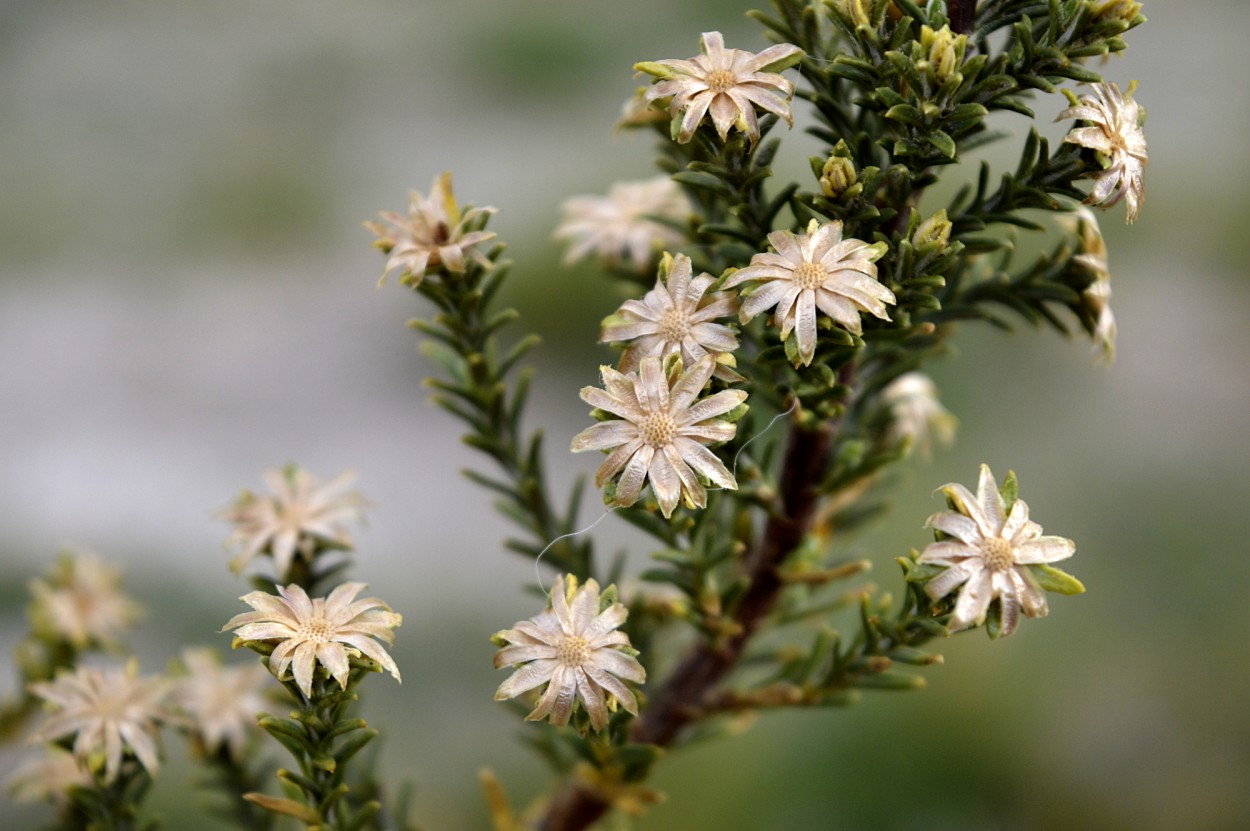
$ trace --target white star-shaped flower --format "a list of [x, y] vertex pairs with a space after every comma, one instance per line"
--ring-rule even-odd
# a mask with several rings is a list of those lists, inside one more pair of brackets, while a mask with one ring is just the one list
[[130, 752], [150, 774], [155, 775], [159, 768], [157, 725], [168, 717], [164, 707], [169, 683], [162, 679], [138, 676], [138, 663], [132, 660], [125, 666], [106, 669], [85, 667], [72, 671], [61, 670], [53, 681], [31, 684], [30, 691], [53, 707], [53, 711], [32, 735], [32, 741], [51, 741], [73, 735], [73, 754], [85, 768], [96, 772], [103, 764], [105, 784], [113, 783], [120, 772], [124, 755]]
[[948, 567], [926, 584], [926, 593], [936, 601], [961, 586], [948, 629], [953, 632], [984, 623], [991, 602], [997, 600], [1000, 605], [1003, 636], [1011, 634], [1017, 626], [1021, 609], [1029, 617], [1043, 617], [1049, 612], [1045, 594], [1028, 568], [1029, 564], [1049, 564], [1072, 556], [1076, 546], [1071, 540], [1056, 536], [1043, 536], [1041, 526], [1029, 519], [1028, 506], [1018, 498], [1007, 513], [996, 481], [988, 466], [981, 465], [978, 489], [975, 498], [962, 484], [950, 483], [941, 488], [956, 510], [936, 513], [925, 524], [946, 534], [950, 538], [929, 544], [919, 555], [918, 562]]
[[606, 196], [586, 195], [571, 197], [563, 203], [564, 218], [554, 235], [557, 240], [568, 240], [572, 243], [565, 257], [565, 264], [576, 262], [592, 252], [610, 265], [626, 259], [641, 272], [652, 264], [655, 252], [679, 245], [685, 237], [670, 225], [656, 220], [663, 219], [684, 224], [692, 214], [690, 204], [678, 185], [665, 175], [647, 180], [614, 183]]
[[497, 210], [489, 207], [471, 209], [462, 215], [453, 193], [450, 172], [445, 172], [433, 181], [428, 199], [416, 191], [410, 191], [409, 216], [393, 212], [379, 212], [382, 222], [368, 221], [363, 224], [378, 237], [374, 244], [389, 256], [379, 286], [391, 272], [398, 269], [405, 285], [417, 286], [428, 269], [444, 268], [452, 273], [463, 273], [466, 269], [466, 254], [484, 267], [490, 267], [490, 261], [476, 246], [495, 238], [495, 233], [482, 230], [468, 231], [469, 227]]
[[600, 336], [600, 342], [632, 341], [621, 357], [619, 371], [626, 372], [637, 370], [643, 357], [658, 357], [662, 360], [678, 354], [689, 367], [710, 353], [717, 361], [715, 377], [732, 382], [744, 379], [731, 369], [732, 353], [740, 344], [731, 328], [714, 321], [736, 314], [739, 307], [738, 299], [731, 293], [705, 294], [716, 281], [711, 275], [702, 274], [692, 280], [692, 266], [689, 257], [679, 254], [667, 260], [667, 274], [640, 300], [627, 300], [613, 317], [606, 321]]
[[1117, 326], [1110, 302], [1112, 296], [1107, 247], [1095, 216], [1088, 208], [1080, 207], [1069, 217], [1064, 217], [1068, 229], [1077, 235], [1081, 252], [1071, 258], [1094, 275], [1094, 281], [1081, 293], [1084, 304], [1094, 318], [1092, 337], [1095, 362], [1109, 365], [1114, 362]]
[[513, 628], [496, 633], [493, 640], [504, 647], [495, 655], [495, 667], [516, 666], [518, 670], [498, 687], [495, 700], [511, 699], [546, 682], [547, 686], [527, 720], [550, 719], [552, 724], [563, 725], [569, 722], [575, 700], [579, 700], [589, 715], [593, 730], [600, 731], [608, 724], [609, 712], [618, 703], [634, 716], [638, 713], [638, 700], [623, 681], [643, 683], [647, 673], [631, 652], [627, 635], [617, 629], [625, 622], [629, 610], [618, 602], [601, 609], [600, 588], [593, 579], [578, 588], [576, 577], [558, 577], [551, 591], [551, 607], [530, 619], [516, 623]]
[[1147, 144], [1141, 125], [1143, 113], [1139, 105], [1132, 99], [1133, 85], [1123, 95], [1116, 84], [1100, 84], [1091, 85], [1091, 93], [1079, 96], [1075, 105], [1061, 112], [1055, 120], [1072, 119], [1089, 122], [1091, 126], [1076, 126], [1069, 131], [1063, 141], [1095, 150], [1106, 160], [1104, 169], [1093, 175], [1094, 185], [1084, 203], [1109, 208], [1123, 199], [1127, 202], [1126, 222], [1135, 222], [1144, 198], [1144, 169], [1148, 162]]
[[279, 597], [256, 591], [239, 598], [257, 611], [235, 615], [221, 631], [234, 630], [235, 637], [243, 641], [277, 641], [269, 660], [271, 672], [280, 680], [291, 668], [295, 682], [305, 697], [310, 697], [315, 664], [319, 663], [345, 690], [350, 670], [349, 655], [361, 653], [379, 664], [400, 682], [400, 671], [391, 657], [374, 638], [390, 645], [394, 640], [393, 629], [401, 624], [403, 618], [378, 598], [372, 598], [351, 602], [364, 587], [364, 583], [344, 583], [333, 590], [328, 597], [311, 599], [299, 585], [278, 586]]
[[251, 662], [244, 665], [224, 666], [215, 650], [209, 648], [187, 649], [182, 651], [182, 662], [188, 674], [175, 682], [173, 700], [189, 717], [207, 752], [212, 753], [225, 746], [234, 760], [242, 758], [248, 734], [257, 727], [256, 715], [267, 707], [262, 693], [269, 682], [269, 675], [259, 663]]
[[814, 356], [817, 339], [817, 311], [822, 312], [852, 334], [862, 335], [861, 313], [865, 311], [882, 320], [890, 320], [885, 306], [896, 302], [895, 294], [877, 280], [876, 262], [886, 251], [885, 243], [870, 244], [858, 239], [842, 239], [842, 223], [836, 221], [821, 225], [813, 219], [805, 235], [779, 230], [769, 234], [768, 239], [776, 253], [762, 253], [754, 255], [749, 266], [733, 273], [725, 284], [727, 289], [748, 282], [762, 283], [743, 302], [740, 314], [743, 323], [766, 310], [775, 307], [773, 322], [780, 327], [782, 341], [795, 331], [799, 357], [804, 365], [810, 364]]
[[596, 485], [601, 487], [619, 473], [615, 499], [618, 504], [628, 507], [638, 500], [645, 483], [649, 481], [664, 516], [669, 517], [681, 499], [690, 507], [705, 507], [707, 496], [700, 474], [722, 488], [737, 489], [735, 477], [705, 445], [733, 439], [737, 426], [718, 417], [737, 408], [748, 397], [744, 391], [726, 390], [699, 400], [716, 366], [710, 354], [670, 382], [658, 357], [641, 358], [639, 372], [624, 374], [606, 366], [600, 368], [605, 389], [587, 386], [581, 390], [581, 400], [618, 418], [600, 422], [573, 437], [572, 452], [613, 449], [596, 473]]
[[218, 515], [236, 526], [225, 542], [227, 547], [241, 549], [230, 565], [235, 572], [241, 570], [251, 558], [263, 552], [273, 557], [279, 581], [286, 577], [297, 555], [310, 562], [320, 546], [350, 551], [355, 545], [344, 523], [362, 521], [365, 502], [358, 492], [346, 490], [355, 479], [355, 472], [344, 472], [325, 483], [300, 467], [289, 467], [283, 470], [272, 469], [263, 473], [272, 495], [258, 495], [246, 490], [233, 505], [221, 511]]
[[703, 54], [684, 60], [671, 59], [637, 64], [635, 69], [661, 78], [644, 94], [647, 101], [671, 98], [669, 108], [672, 115], [683, 114], [676, 140], [680, 143], [689, 143], [700, 123], [709, 115], [721, 140], [725, 141], [732, 126], [747, 134], [753, 144], [760, 137], [756, 108], [775, 114], [794, 126], [789, 104], [794, 92], [794, 85], [776, 72], [794, 65], [803, 55], [802, 50], [791, 44], [777, 44], [757, 54], [742, 50], [725, 48], [721, 32], [707, 32], [700, 37]]
[[912, 447], [917, 449], [922, 457], [929, 458], [935, 439], [939, 444], [948, 445], [953, 441], [957, 420], [939, 401], [936, 386], [930, 377], [920, 372], [910, 372], [902, 374], [881, 391], [881, 402], [889, 409], [892, 419], [888, 433], [893, 441], [909, 441]]
[[110, 647], [116, 644], [121, 634], [132, 626], [141, 614], [139, 605], [123, 594], [120, 588], [120, 570], [107, 565], [90, 552], [71, 552], [63, 555], [51, 578], [33, 580], [30, 587], [34, 598], [31, 613], [37, 630], [49, 630], [78, 649], [84, 649], [94, 644]]
[[72, 753], [54, 745], [46, 745], [40, 756], [25, 763], [15, 771], [5, 784], [16, 802], [43, 801], [64, 805], [68, 803], [68, 792], [71, 787], [90, 787], [93, 781], [82, 768]]

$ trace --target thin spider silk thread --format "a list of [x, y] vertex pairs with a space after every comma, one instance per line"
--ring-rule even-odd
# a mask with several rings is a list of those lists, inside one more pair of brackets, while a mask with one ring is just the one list
[[[554, 545], [563, 540], [573, 538], [589, 532], [613, 512], [624, 506], [615, 505], [607, 509], [589, 525], [582, 529], [561, 535], [551, 540], [534, 559], [534, 571], [535, 581], [541, 593], [546, 594], [547, 590], [542, 581], [539, 569], [540, 562], [545, 555]], [[798, 404], [797, 397], [787, 410], [774, 416], [762, 431], [758, 432], [740, 447], [733, 460], [732, 475], [735, 480], [739, 458], [749, 445], [770, 431], [780, 419], [794, 412]], [[711, 491], [726, 490], [722, 487], [707, 489]]]

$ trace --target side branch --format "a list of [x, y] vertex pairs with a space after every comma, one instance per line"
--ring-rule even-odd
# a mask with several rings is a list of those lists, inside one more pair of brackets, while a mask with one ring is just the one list
[[[833, 435], [832, 425], [824, 424], [813, 430], [791, 427], [780, 483], [781, 510], [770, 516], [762, 539], [748, 562], [750, 584], [733, 614], [741, 629], [726, 640], [698, 644], [673, 671], [665, 685], [653, 696], [641, 717], [634, 723], [631, 737], [634, 742], [667, 747], [675, 742], [684, 728], [703, 716], [713, 690], [737, 664], [750, 640], [773, 607], [783, 584], [777, 569], [811, 529], [819, 496], [818, 485], [824, 474]], [[576, 783], [554, 796], [540, 827], [544, 831], [574, 831], [588, 827], [606, 813], [611, 805], [601, 794]]]

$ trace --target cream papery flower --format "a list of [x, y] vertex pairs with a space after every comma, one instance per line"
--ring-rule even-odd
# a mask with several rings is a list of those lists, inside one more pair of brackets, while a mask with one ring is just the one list
[[921, 372], [907, 372], [896, 378], [881, 391], [881, 401], [889, 410], [892, 419], [888, 432], [893, 441], [910, 441], [911, 447], [918, 450], [922, 457], [929, 458], [935, 440], [940, 444], [949, 445], [954, 438], [957, 420], [939, 401], [937, 388], [931, 378]]
[[732, 126], [747, 134], [753, 144], [760, 136], [755, 107], [780, 117], [793, 127], [789, 104], [794, 92], [793, 84], [776, 73], [797, 63], [805, 53], [793, 44], [777, 44], [757, 54], [742, 50], [725, 48], [720, 32], [708, 32], [701, 35], [702, 54], [686, 60], [671, 59], [636, 64], [635, 69], [659, 77], [660, 81], [649, 88], [644, 96], [647, 101], [671, 98], [669, 109], [672, 116], [683, 114], [675, 139], [680, 143], [689, 143], [700, 123], [709, 115], [721, 140], [725, 141]]
[[674, 247], [684, 240], [683, 235], [669, 225], [657, 220], [662, 219], [684, 224], [692, 214], [690, 203], [676, 183], [666, 176], [644, 180], [614, 183], [606, 196], [584, 195], [569, 198], [563, 204], [564, 219], [554, 235], [557, 240], [568, 240], [572, 243], [565, 257], [565, 264], [574, 263], [592, 252], [611, 265], [627, 258], [640, 272], [651, 265], [656, 251]]
[[54, 745], [48, 745], [43, 748], [40, 756], [25, 763], [15, 771], [5, 784], [17, 802], [44, 801], [65, 804], [68, 800], [69, 788], [90, 786], [93, 780], [82, 768], [72, 753]]
[[344, 583], [333, 590], [328, 597], [311, 599], [299, 585], [277, 586], [279, 597], [257, 591], [239, 598], [257, 611], [235, 615], [221, 631], [233, 630], [238, 641], [263, 641], [276, 642], [269, 659], [270, 671], [281, 680], [290, 667], [296, 684], [306, 698], [311, 698], [314, 668], [318, 662], [345, 690], [350, 670], [349, 656], [362, 654], [376, 662], [401, 682], [400, 671], [391, 657], [374, 639], [390, 644], [394, 641], [393, 629], [401, 624], [403, 618], [377, 597], [351, 602], [366, 585], [362, 583]]
[[379, 212], [382, 222], [367, 221], [363, 224], [378, 237], [374, 244], [389, 256], [379, 286], [396, 269], [401, 270], [401, 280], [407, 285], [417, 286], [428, 269], [444, 268], [452, 273], [463, 273], [466, 269], [466, 254], [484, 267], [490, 267], [490, 260], [475, 247], [496, 237], [494, 232], [467, 229], [497, 210], [491, 207], [475, 208], [462, 214], [454, 196], [450, 171], [434, 179], [428, 199], [416, 191], [410, 191], [409, 216], [393, 212]]
[[355, 478], [355, 472], [346, 471], [324, 483], [303, 468], [292, 466], [282, 470], [270, 469], [263, 474], [272, 494], [258, 495], [245, 490], [235, 504], [219, 512], [219, 516], [237, 526], [224, 543], [227, 547], [240, 549], [229, 565], [236, 573], [257, 554], [267, 551], [273, 558], [279, 580], [286, 577], [297, 555], [310, 562], [320, 546], [351, 550], [355, 544], [344, 523], [362, 521], [365, 501], [358, 492], [346, 490]]
[[717, 279], [705, 273], [693, 279], [690, 257], [679, 254], [674, 257], [666, 257], [660, 271], [667, 277], [658, 278], [655, 287], [640, 300], [626, 300], [615, 315], [606, 321], [600, 336], [600, 342], [632, 341], [621, 357], [619, 371], [626, 372], [637, 370], [643, 357], [658, 357], [663, 360], [677, 354], [688, 367], [710, 353], [718, 361], [714, 374], [723, 380], [733, 382], [745, 380], [731, 369], [733, 362], [732, 353], [740, 343], [731, 328], [713, 321], [738, 313], [738, 299], [731, 293], [705, 294]]
[[209, 648], [189, 648], [182, 651], [182, 662], [188, 674], [175, 682], [173, 700], [190, 718], [194, 731], [210, 754], [226, 746], [232, 758], [241, 760], [249, 732], [257, 727], [256, 715], [267, 707], [262, 693], [269, 682], [269, 673], [256, 662], [235, 666], [223, 666], [216, 650]]
[[34, 599], [30, 613], [36, 631], [50, 631], [78, 649], [84, 649], [94, 644], [109, 646], [115, 645], [120, 635], [142, 615], [140, 606], [122, 593], [120, 587], [120, 569], [107, 565], [91, 552], [69, 552], [63, 555], [51, 577], [32, 581], [30, 587]]
[[928, 581], [925, 592], [936, 601], [962, 585], [948, 627], [953, 632], [984, 623], [990, 603], [997, 600], [1000, 605], [1003, 636], [1011, 634], [1017, 626], [1020, 611], [1033, 618], [1047, 615], [1048, 605], [1044, 592], [1027, 566], [1034, 564], [1049, 564], [1072, 556], [1076, 546], [1071, 540], [1056, 536], [1042, 536], [1042, 527], [1029, 519], [1028, 505], [1016, 498], [1008, 513], [996, 481], [988, 466], [981, 465], [978, 489], [975, 498], [963, 485], [952, 483], [940, 487], [956, 510], [936, 513], [925, 524], [950, 537], [930, 544], [919, 555], [918, 562], [946, 566], [946, 570]]
[[803, 365], [810, 364], [814, 356], [817, 338], [817, 311], [822, 312], [852, 334], [862, 335], [861, 312], [866, 311], [882, 320], [890, 320], [885, 305], [897, 302], [894, 293], [878, 281], [875, 262], [888, 250], [885, 243], [870, 244], [858, 239], [842, 239], [842, 223], [835, 221], [822, 225], [812, 220], [805, 235], [779, 230], [769, 234], [768, 239], [776, 253], [762, 253], [754, 255], [749, 266], [733, 273], [724, 286], [730, 288], [749, 282], [762, 283], [745, 298], [739, 314], [743, 323], [766, 310], [775, 307], [773, 322], [780, 327], [782, 341], [795, 331], [799, 356]]
[[659, 357], [641, 358], [639, 372], [622, 373], [606, 366], [600, 368], [605, 389], [587, 386], [579, 394], [587, 404], [619, 418], [599, 422], [573, 438], [571, 451], [612, 450], [596, 473], [595, 484], [600, 487], [619, 473], [614, 500], [621, 506], [633, 505], [648, 480], [666, 519], [682, 499], [688, 507], [705, 507], [707, 496], [700, 474], [722, 488], [737, 489], [735, 477], [705, 445], [734, 438], [736, 425], [717, 417], [736, 409], [748, 397], [744, 391], [726, 390], [699, 400], [716, 366], [709, 354], [685, 372], [666, 376]]
[[1070, 217], [1064, 217], [1064, 224], [1079, 238], [1080, 252], [1071, 259], [1094, 274], [1094, 281], [1083, 290], [1082, 298], [1094, 319], [1092, 338], [1095, 361], [1108, 365], [1114, 362], [1117, 326], [1110, 302], [1112, 294], [1108, 261], [1108, 250], [1096, 218], [1088, 208], [1080, 207]]
[[567, 725], [577, 699], [588, 713], [593, 730], [602, 731], [617, 703], [636, 716], [639, 702], [622, 680], [642, 684], [647, 674], [630, 649], [628, 635], [618, 630], [627, 618], [628, 608], [614, 601], [602, 607], [599, 585], [592, 578], [579, 588], [575, 576], [558, 577], [550, 593], [551, 607], [533, 618], [516, 623], [513, 628], [499, 632], [491, 639], [503, 648], [495, 655], [495, 667], [515, 666], [518, 670], [498, 687], [496, 701], [510, 699], [546, 683], [547, 687], [526, 720], [548, 719], [555, 725]]
[[31, 736], [31, 741], [53, 741], [73, 735], [72, 752], [86, 770], [97, 771], [103, 764], [105, 784], [113, 783], [120, 771], [124, 755], [130, 752], [149, 773], [155, 775], [159, 767], [157, 725], [166, 719], [165, 700], [170, 686], [165, 679], [138, 676], [138, 663], [132, 660], [123, 668], [106, 668], [83, 667], [73, 671], [61, 670], [53, 681], [30, 684], [30, 691], [50, 705], [53, 711]]
[[1074, 105], [1060, 113], [1055, 120], [1072, 119], [1089, 122], [1091, 126], [1076, 126], [1069, 131], [1064, 140], [1096, 151], [1105, 158], [1104, 169], [1094, 175], [1094, 186], [1084, 202], [1108, 209], [1123, 199], [1127, 202], [1126, 222], [1132, 223], [1137, 218], [1144, 195], [1144, 169], [1148, 162], [1147, 144], [1141, 125], [1144, 113], [1131, 96], [1136, 84], [1131, 84], [1127, 92], [1122, 94], [1117, 85], [1100, 83], [1091, 85], [1091, 93], [1077, 97]]

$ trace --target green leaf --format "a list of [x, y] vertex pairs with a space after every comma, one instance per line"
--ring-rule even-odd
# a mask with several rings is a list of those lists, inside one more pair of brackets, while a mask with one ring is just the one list
[[1033, 564], [1028, 566], [1034, 578], [1043, 590], [1064, 595], [1076, 595], [1084, 593], [1086, 590], [1084, 586], [1078, 579], [1062, 570], [1046, 564]]

